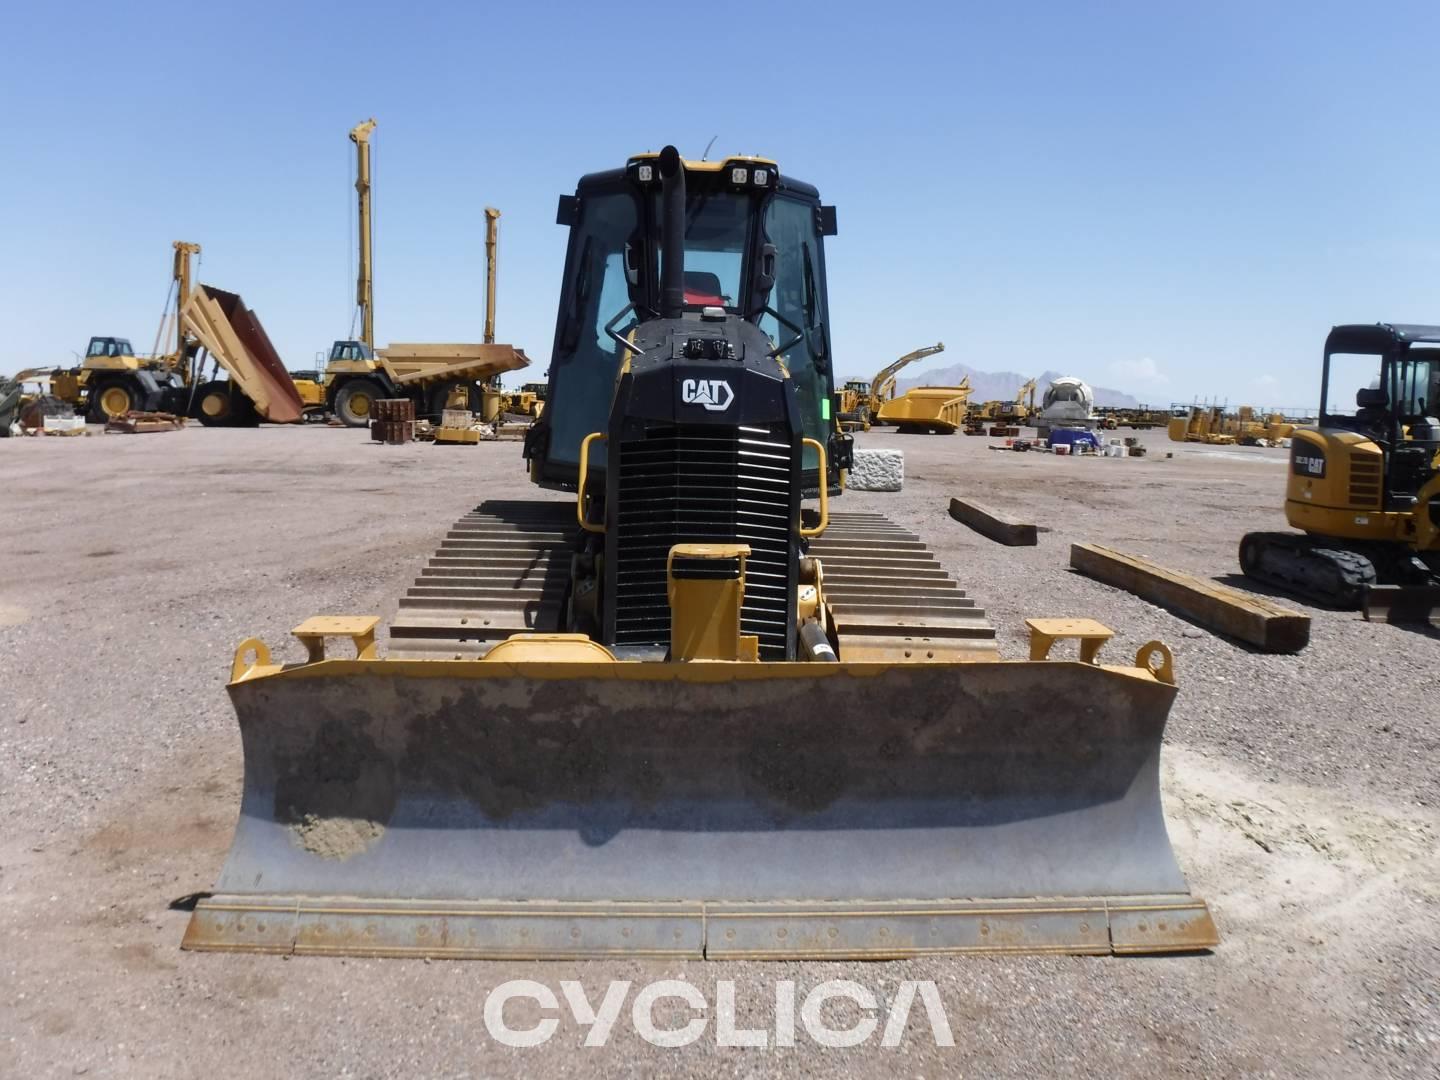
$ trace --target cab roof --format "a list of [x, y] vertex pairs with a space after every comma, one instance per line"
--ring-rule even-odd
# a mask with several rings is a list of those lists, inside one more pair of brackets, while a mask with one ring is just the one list
[[[819, 199], [819, 191], [813, 185], [781, 173], [775, 160], [764, 156], [748, 155], [732, 155], [723, 159], [711, 161], [696, 161], [682, 158], [682, 164], [688, 173], [719, 173], [733, 166], [758, 166], [772, 168], [776, 174], [776, 190], [788, 191]], [[629, 163], [658, 159], [659, 153], [651, 150], [629, 156], [627, 166], [584, 174], [577, 184], [577, 192], [587, 188], [612, 185], [625, 179]]]
[[1377, 323], [1373, 324], [1346, 324], [1333, 327], [1326, 340], [1325, 349], [1326, 353], [1339, 352], [1382, 353], [1417, 343], [1440, 343], [1440, 326], [1419, 324], [1399, 324]]

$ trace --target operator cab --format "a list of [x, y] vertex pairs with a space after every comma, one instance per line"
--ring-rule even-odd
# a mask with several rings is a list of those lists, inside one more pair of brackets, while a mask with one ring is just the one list
[[373, 361], [374, 357], [372, 348], [363, 341], [347, 340], [338, 340], [333, 343], [329, 358], [330, 362], [341, 361]]
[[1440, 406], [1440, 326], [1374, 324], [1334, 327], [1326, 341], [1321, 390], [1320, 426], [1351, 430], [1384, 443], [1397, 443], [1406, 437], [1405, 429], [1435, 416]]
[[1401, 509], [1415, 501], [1416, 493], [1434, 471], [1433, 463], [1440, 441], [1440, 325], [1383, 324], [1335, 326], [1326, 340], [1322, 379], [1319, 427], [1352, 431], [1377, 444], [1383, 456], [1386, 508]]
[[[718, 320], [746, 321], [769, 341], [765, 351], [782, 365], [795, 385], [803, 434], [824, 443], [832, 436], [831, 397], [833, 390], [823, 238], [836, 233], [834, 208], [822, 206], [815, 187], [781, 174], [772, 160], [735, 156], [722, 162], [681, 161], [685, 183], [683, 272], [678, 300], [681, 320], [714, 327]], [[664, 244], [659, 154], [633, 156], [624, 167], [582, 176], [574, 196], [561, 196], [557, 222], [570, 230], [544, 413], [525, 442], [534, 480], [544, 486], [572, 490], [577, 482], [581, 442], [590, 433], [606, 430], [617, 378], [646, 324], [660, 319]], [[803, 468], [813, 476], [819, 456], [806, 446]]]
[[96, 337], [90, 339], [85, 358], [108, 357], [106, 358], [135, 357], [130, 340], [116, 337]]

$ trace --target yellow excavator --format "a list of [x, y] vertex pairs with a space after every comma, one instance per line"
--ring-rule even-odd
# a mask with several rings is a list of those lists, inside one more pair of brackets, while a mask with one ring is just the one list
[[[1191, 896], [1167, 838], [1159, 791], [1159, 756], [1166, 717], [1177, 692], [1169, 651], [1156, 641], [1114, 665], [1096, 656], [1111, 632], [1087, 619], [1032, 619], [1029, 660], [1000, 661], [994, 628], [916, 536], [876, 512], [832, 510], [853, 450], [835, 421], [825, 242], [837, 234], [835, 213], [814, 188], [761, 157], [687, 162], [672, 146], [584, 176], [557, 212], [569, 235], [545, 407], [523, 445], [531, 479], [546, 493], [530, 501], [486, 501], [454, 525], [393, 619], [382, 657], [376, 616], [315, 616], [295, 628], [306, 659], [288, 663], [255, 638], [238, 647], [228, 686], [244, 745], [244, 798], [217, 890], [198, 900], [183, 944], [190, 949], [307, 954], [450, 957], [877, 958], [954, 952], [1141, 953], [1202, 949], [1217, 942], [1207, 905]], [[1079, 641], [1078, 660], [1047, 658], [1063, 639]]]
[[1419, 621], [1428, 619], [1440, 598], [1440, 378], [1440, 326], [1385, 324], [1336, 325], [1325, 340], [1318, 424], [1292, 430], [1285, 505], [1287, 522], [1301, 532], [1260, 532], [1244, 535], [1238, 551], [1244, 574], [1332, 607], [1363, 610], [1367, 619], [1378, 621]]

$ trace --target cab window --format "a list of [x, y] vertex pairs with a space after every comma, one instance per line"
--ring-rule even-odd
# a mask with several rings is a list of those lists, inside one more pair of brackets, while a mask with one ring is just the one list
[[[720, 306], [736, 312], [739, 306], [743, 263], [750, 222], [751, 199], [749, 195], [723, 191], [691, 193], [687, 198], [685, 239], [684, 302], [688, 307]], [[652, 211], [657, 222], [662, 218], [658, 194]], [[658, 252], [657, 267], [663, 277], [663, 246]]]
[[637, 200], [626, 190], [585, 196], [582, 219], [572, 230], [564, 307], [552, 360], [551, 385], [555, 388], [544, 411], [551, 431], [548, 457], [559, 464], [578, 465], [579, 444], [586, 434], [605, 430], [622, 350], [605, 331], [605, 325], [620, 316], [614, 328], [623, 338], [636, 323], [633, 311], [621, 316], [630, 300], [624, 262], [626, 245], [638, 227]]
[[[768, 305], [781, 316], [781, 320], [766, 312], [758, 324], [778, 347], [786, 347], [781, 357], [796, 385], [805, 435], [825, 443], [830, 429], [828, 410], [830, 386], [827, 329], [828, 314], [824, 309], [822, 252], [814, 204], [778, 194], [772, 200], [765, 215], [765, 232], [776, 249], [775, 282]], [[805, 447], [804, 469], [818, 468], [818, 458], [813, 448]]]
[[1399, 403], [1399, 414], [1406, 420], [1435, 416], [1440, 406], [1436, 400], [1436, 391], [1440, 384], [1440, 348], [1417, 345], [1412, 345], [1408, 352], [1407, 363], [1402, 364], [1397, 371]]

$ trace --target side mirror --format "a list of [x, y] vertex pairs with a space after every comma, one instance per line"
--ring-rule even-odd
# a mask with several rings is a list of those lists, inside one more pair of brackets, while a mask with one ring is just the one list
[[775, 244], [767, 242], [761, 248], [756, 284], [756, 289], [768, 293], [773, 287], [775, 282], [776, 252]]
[[640, 271], [635, 258], [635, 249], [632, 241], [627, 241], [624, 246], [623, 259], [623, 268], [628, 285], [633, 289], [639, 285], [640, 277]]
[[558, 202], [556, 218], [556, 224], [569, 227], [578, 223], [580, 216], [580, 201], [578, 197], [573, 195], [561, 195]]
[[838, 226], [835, 206], [823, 206], [817, 207], [817, 222], [820, 234], [824, 236], [835, 236], [838, 232]]
[[777, 255], [775, 245], [766, 241], [761, 247], [753, 276], [750, 307], [757, 312], [766, 310], [770, 301], [770, 295], [775, 283], [776, 261]]

